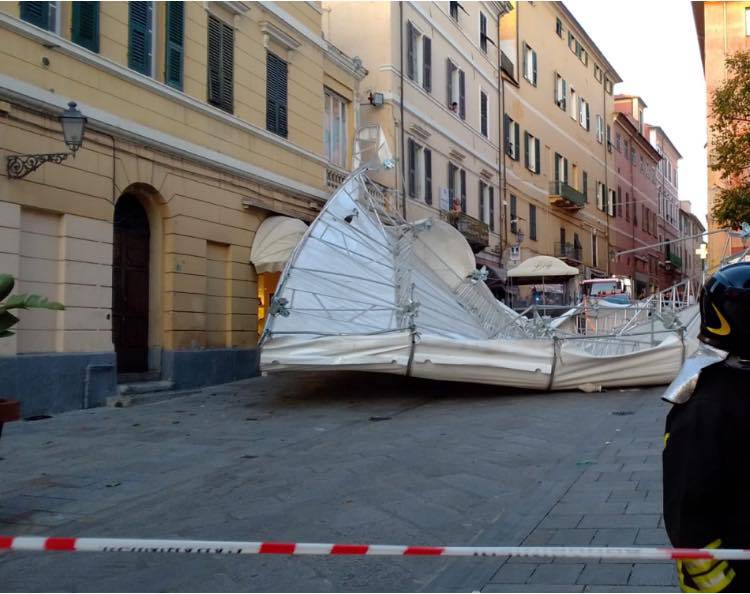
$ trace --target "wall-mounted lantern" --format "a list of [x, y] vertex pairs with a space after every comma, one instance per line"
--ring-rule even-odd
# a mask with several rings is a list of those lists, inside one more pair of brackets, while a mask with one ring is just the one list
[[68, 108], [59, 117], [63, 131], [64, 141], [71, 152], [44, 154], [17, 155], [7, 156], [7, 163], [8, 177], [14, 179], [22, 178], [39, 168], [43, 163], [50, 162], [59, 164], [71, 155], [75, 156], [82, 144], [87, 120], [77, 108], [75, 102], [68, 102]]

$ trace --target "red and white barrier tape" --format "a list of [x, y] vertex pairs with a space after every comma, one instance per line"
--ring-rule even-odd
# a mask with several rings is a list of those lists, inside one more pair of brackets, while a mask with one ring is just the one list
[[40, 537], [36, 536], [0, 536], [0, 551], [133, 552], [241, 555], [266, 554], [297, 555], [346, 555], [480, 557], [554, 557], [590, 559], [631, 559], [644, 560], [697, 559], [750, 560], [750, 549], [694, 549], [618, 547], [527, 547], [439, 546], [420, 546], [301, 543], [223, 541], [145, 539]]

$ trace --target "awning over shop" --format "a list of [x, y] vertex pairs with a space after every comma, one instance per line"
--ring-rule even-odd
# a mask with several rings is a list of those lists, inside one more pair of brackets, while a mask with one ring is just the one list
[[250, 261], [255, 267], [258, 273], [281, 271], [307, 229], [307, 225], [302, 220], [283, 216], [273, 216], [264, 220], [256, 232], [251, 249]]
[[571, 277], [579, 274], [579, 269], [568, 265], [560, 259], [549, 256], [535, 256], [526, 260], [518, 266], [508, 271], [507, 276], [515, 279], [528, 278]]

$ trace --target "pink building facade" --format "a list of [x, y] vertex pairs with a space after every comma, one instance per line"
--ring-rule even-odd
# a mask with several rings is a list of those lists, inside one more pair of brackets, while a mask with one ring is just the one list
[[[678, 162], [682, 157], [661, 127], [647, 124], [643, 126], [651, 144], [661, 157], [657, 171], [658, 221], [658, 240], [666, 242], [674, 240], [680, 237], [680, 204], [678, 190]], [[660, 276], [660, 286], [665, 287], [670, 286], [680, 281], [685, 271], [685, 263], [680, 255], [680, 243], [668, 243], [661, 249]]]
[[659, 206], [658, 165], [661, 157], [645, 135], [643, 115], [646, 105], [639, 97], [616, 96], [612, 139], [616, 173], [613, 188], [616, 192], [616, 201], [610, 221], [610, 243], [614, 253], [639, 248], [645, 248], [635, 252], [615, 257], [612, 268], [615, 275], [631, 278], [635, 297], [645, 296], [668, 285], [663, 273], [663, 249], [645, 247], [659, 242]]

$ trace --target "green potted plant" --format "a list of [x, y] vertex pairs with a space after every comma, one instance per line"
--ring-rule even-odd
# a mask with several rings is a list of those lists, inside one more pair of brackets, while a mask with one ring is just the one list
[[[13, 276], [6, 274], [0, 274], [0, 338], [8, 337], [14, 334], [10, 329], [20, 320], [9, 311], [12, 309], [38, 309], [63, 310], [64, 306], [59, 303], [50, 301], [43, 296], [22, 294], [10, 296], [15, 283]], [[20, 419], [20, 402], [15, 400], [0, 398], [0, 437], [2, 433], [3, 423]]]

